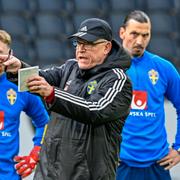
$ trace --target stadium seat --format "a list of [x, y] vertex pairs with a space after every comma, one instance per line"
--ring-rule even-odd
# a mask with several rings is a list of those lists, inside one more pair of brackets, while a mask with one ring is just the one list
[[75, 13], [73, 17], [73, 21], [75, 30], [76, 32], [79, 27], [82, 21], [83, 21], [88, 18], [92, 18], [96, 17], [92, 14], [94, 13], [88, 13], [90, 14], [85, 13], [87, 14], [79, 13]]
[[106, 16], [100, 17], [102, 16], [95, 16], [94, 13], [88, 12], [90, 13], [80, 13], [77, 12], [73, 14], [72, 21], [74, 25], [74, 31], [78, 31], [77, 30], [79, 27], [82, 21], [86, 20], [84, 19], [93, 18], [100, 18], [106, 20], [108, 20]]
[[175, 0], [146, 0], [148, 10], [151, 11], [160, 11], [158, 12], [163, 11], [169, 12], [172, 11], [174, 8], [174, 3], [173, 1]]
[[82, 0], [84, 1], [78, 0], [74, 0], [75, 10], [76, 12], [80, 12], [84, 13], [85, 12], [90, 12], [88, 11], [93, 12], [97, 11], [98, 7], [98, 5], [96, 1], [94, 0], [88, 1], [90, 0]]
[[178, 0], [174, 0], [174, 5], [178, 12], [179, 12], [180, 8], [180, 1]]
[[[176, 21], [178, 26], [179, 38], [179, 44], [180, 46], [180, 0], [174, 0], [175, 2], [175, 9], [176, 15], [175, 13], [176, 17]], [[179, 47], [179, 48], [180, 48], [180, 47]]]
[[152, 32], [160, 34], [164, 34], [172, 37], [175, 37], [177, 32], [177, 26], [175, 17], [170, 15], [166, 13], [160, 12], [151, 12], [153, 13], [149, 13], [150, 18], [152, 23]]
[[99, 16], [97, 17], [104, 16], [107, 12], [109, 7], [107, 6], [109, 5], [107, 1], [108, 0], [82, 0], [84, 1], [80, 0], [74, 0], [74, 5], [75, 13], [81, 13], [90, 14], [94, 14], [94, 16]]
[[11, 47], [13, 50], [13, 55], [14, 55], [23, 60], [27, 60], [28, 62], [29, 58], [28, 49], [28, 44], [22, 40], [16, 38], [12, 38], [12, 43]]
[[[116, 39], [119, 41], [119, 28], [122, 24], [125, 16], [131, 11], [137, 9], [142, 9], [150, 16], [152, 23], [152, 45], [150, 44], [150, 49], [155, 50], [152, 46], [155, 46], [158, 50], [158, 52], [168, 55], [169, 59], [173, 59], [176, 50], [178, 45], [180, 50], [180, 23], [179, 19], [180, 15], [180, 0], [146, 0], [148, 1], [140, 0], [67, 0], [0, 0], [0, 28], [6, 30], [11, 34], [13, 38], [17, 39], [17, 51], [19, 55], [23, 57], [26, 53], [20, 51], [20, 47], [23, 47], [24, 42], [27, 46], [29, 59], [34, 58], [38, 65], [38, 62], [35, 55], [37, 54], [42, 63], [50, 64], [49, 59], [54, 63], [59, 62], [59, 59], [65, 57], [65, 59], [70, 58], [74, 56], [74, 50], [70, 44], [66, 38], [71, 34], [77, 31], [81, 22], [87, 18], [98, 17], [107, 20], [111, 26]], [[162, 47], [158, 43], [163, 43]], [[64, 41], [67, 41], [64, 45]]]
[[2, 12], [7, 13], [11, 13], [9, 14], [14, 13], [23, 14], [27, 13], [28, 9], [28, 1], [26, 0], [11, 0], [13, 1], [5, 0], [0, 0], [0, 1]]
[[12, 15], [4, 14], [0, 16], [0, 22], [1, 28], [2, 28], [8, 31], [11, 35], [16, 37], [19, 38], [24, 38], [24, 40], [28, 38], [28, 24], [26, 20], [22, 16], [14, 15]]
[[64, 59], [65, 53], [65, 48], [66, 48], [63, 43], [58, 40], [54, 39], [46, 38], [38, 38], [37, 40], [36, 38], [35, 46], [37, 54], [37, 60], [39, 60], [39, 64], [43, 65], [52, 64], [60, 63], [60, 61]]
[[177, 46], [176, 42], [169, 38], [165, 36], [159, 36], [153, 35], [149, 45], [148, 47], [148, 51], [149, 49], [150, 51], [155, 53], [163, 57], [173, 61], [173, 59], [176, 59], [177, 55]]
[[37, 14], [37, 16], [35, 18], [36, 25], [37, 31], [40, 36], [53, 36], [62, 39], [67, 37], [68, 35], [73, 33], [74, 31], [74, 26], [71, 18], [69, 17], [63, 17], [59, 15], [55, 14], [50, 14], [40, 13], [42, 14]]
[[124, 25], [123, 24], [123, 21], [126, 15], [127, 14], [122, 12], [120, 13], [111, 13], [109, 20], [111, 26], [115, 37], [115, 39], [119, 40], [119, 32], [120, 26]]
[[37, 30], [38, 31], [38, 35], [47, 37], [60, 38], [60, 39], [64, 37], [65, 35], [65, 25], [63, 19], [59, 16], [58, 16], [51, 14], [39, 14], [35, 17]]
[[37, 16], [35, 18], [35, 23], [38, 35], [42, 36], [51, 37], [55, 37], [59, 39], [66, 39], [68, 35], [72, 34], [74, 32], [74, 28], [73, 23], [71, 19], [67, 17], [63, 17], [58, 15], [52, 14], [46, 14], [42, 13], [44, 14], [37, 14]]
[[66, 11], [66, 1], [64, 0], [37, 0], [37, 11], [40, 12], [51, 13], [60, 14], [64, 14], [68, 13]]
[[112, 12], [119, 12], [121, 13], [123, 11], [127, 12], [132, 10], [137, 8], [135, 8], [136, 6], [135, 7], [136, 3], [136, 2], [135, 0], [131, 1], [133, 0], [110, 0], [111, 8]]

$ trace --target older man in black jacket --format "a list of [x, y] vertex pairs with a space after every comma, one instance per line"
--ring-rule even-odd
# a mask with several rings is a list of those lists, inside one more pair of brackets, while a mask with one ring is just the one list
[[[77, 33], [72, 35], [71, 38], [76, 49], [76, 59], [70, 59], [65, 64], [60, 67], [55, 67], [45, 70], [40, 70], [40, 76], [31, 77], [28, 82], [30, 92], [40, 94], [45, 100], [50, 111], [58, 113], [58, 117], [50, 122], [40, 156], [40, 161], [37, 168], [34, 179], [37, 180], [111, 180], [115, 179], [116, 170], [118, 163], [118, 157], [121, 138], [121, 132], [126, 118], [129, 113], [129, 108], [132, 96], [132, 89], [131, 84], [125, 72], [130, 66], [130, 58], [119, 44], [112, 38], [112, 31], [109, 25], [106, 21], [96, 18], [91, 18], [82, 22]], [[2, 64], [7, 65], [7, 70], [12, 72], [27, 65], [13, 56], [7, 61]], [[2, 55], [0, 58], [3, 61]]]

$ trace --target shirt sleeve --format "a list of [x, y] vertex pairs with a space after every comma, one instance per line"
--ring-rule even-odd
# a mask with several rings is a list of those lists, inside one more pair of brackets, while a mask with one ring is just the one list
[[35, 134], [33, 138], [34, 145], [41, 145], [41, 143], [43, 135], [45, 125], [47, 124], [49, 119], [49, 115], [48, 114], [41, 98], [35, 95], [31, 94], [27, 92], [25, 100], [26, 106], [26, 108], [24, 110], [24, 111], [31, 119], [33, 125], [35, 129]]
[[177, 129], [176, 133], [175, 142], [173, 144], [173, 148], [177, 150], [178, 149], [180, 148], [180, 76], [176, 69], [175, 68], [171, 63], [170, 65], [167, 71], [169, 71], [166, 73], [167, 75], [168, 82], [166, 94], [167, 99], [171, 101], [173, 105], [176, 110], [177, 118]]

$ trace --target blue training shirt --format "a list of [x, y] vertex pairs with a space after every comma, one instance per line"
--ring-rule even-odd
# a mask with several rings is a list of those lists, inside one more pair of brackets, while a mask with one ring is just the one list
[[31, 119], [36, 131], [36, 133], [33, 139], [35, 145], [40, 145], [41, 140], [43, 135], [44, 125], [47, 124], [49, 117], [40, 98], [38, 96], [31, 94], [27, 92], [19, 92], [16, 85], [7, 80], [5, 73], [0, 76], [0, 180], [17, 180], [21, 179], [19, 175], [16, 172], [14, 168], [15, 163], [13, 159], [15, 155], [18, 155], [19, 149], [19, 131], [20, 115], [23, 110]]
[[[143, 56], [139, 58], [132, 59], [132, 64], [130, 68], [127, 72], [132, 82], [133, 88], [133, 96], [130, 113], [126, 121], [124, 126], [122, 135], [123, 139], [121, 146], [120, 159], [124, 162], [130, 166], [139, 167], [145, 167], [149, 166], [154, 163], [168, 154], [169, 145], [167, 141], [167, 136], [165, 126], [165, 122], [164, 103], [165, 97], [171, 101], [177, 112], [177, 132], [175, 142], [173, 146], [176, 149], [180, 148], [180, 77], [174, 66], [169, 62], [158, 56], [148, 52], [149, 51], [145, 51]], [[175, 119], [167, 119], [171, 121]]]

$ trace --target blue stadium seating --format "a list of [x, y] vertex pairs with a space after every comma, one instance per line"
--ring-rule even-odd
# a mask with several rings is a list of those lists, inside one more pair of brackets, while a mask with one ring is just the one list
[[48, 38], [38, 39], [40, 38], [36, 39], [35, 45], [37, 53], [37, 59], [39, 60], [39, 64], [43, 65], [44, 64], [53, 64], [60, 63], [64, 57], [65, 56], [64, 52], [66, 47], [64, 45], [63, 47], [63, 42], [61, 42], [58, 40], [50, 38]]
[[12, 43], [11, 47], [13, 50], [13, 55], [14, 55], [23, 60], [29, 60], [28, 48], [28, 44], [22, 40], [15, 38], [14, 37]]
[[73, 25], [73, 24], [68, 18], [60, 16], [56, 14], [50, 14], [40, 13], [42, 14], [37, 14], [35, 18], [35, 22], [37, 30], [38, 35], [42, 36], [51, 37], [55, 37], [61, 39], [65, 38], [69, 35], [67, 34], [72, 34], [74, 32]]
[[41, 36], [61, 38], [61, 36], [63, 36], [65, 32], [65, 29], [62, 18], [58, 16], [50, 14], [51, 15], [47, 14], [38, 14], [35, 19], [36, 19], [36, 23], [38, 34]]
[[8, 31], [11, 35], [16, 37], [21, 38], [27, 39], [28, 37], [28, 24], [26, 20], [22, 16], [14, 15], [4, 14], [0, 16], [0, 22], [1, 28], [2, 28]]
[[175, 39], [177, 32], [177, 25], [175, 17], [170, 15], [166, 13], [160, 12], [152, 12], [154, 13], [149, 13], [150, 19], [151, 17], [152, 27], [152, 32], [156, 33], [157, 34], [162, 34], [160, 35], [164, 34], [166, 36], [170, 36], [170, 38], [174, 37]]
[[[174, 0], [175, 2], [174, 3], [175, 3], [175, 12], [176, 14], [175, 14], [176, 15], [175, 18], [176, 18], [177, 24], [178, 25], [178, 32], [180, 32], [180, 0]], [[179, 37], [179, 46], [180, 46], [180, 37]], [[179, 36], [180, 36], [180, 33], [179, 33]], [[179, 48], [180, 48], [180, 47]]]
[[92, 18], [97, 17], [92, 14], [94, 13], [86, 14], [88, 13], [84, 14], [80, 13], [75, 13], [73, 17], [73, 21], [75, 30], [76, 32], [79, 27], [82, 21], [83, 21], [88, 18]]
[[37, 11], [40, 12], [50, 13], [61, 14], [66, 14], [66, 1], [69, 1], [67, 0], [36, 0], [37, 2]]
[[74, 2], [75, 8], [75, 10], [78, 12], [84, 13], [85, 12], [89, 12], [87, 11], [93, 12], [98, 11], [98, 5], [97, 1], [93, 0], [89, 1], [90, 0], [82, 0], [84, 1], [80, 0], [74, 0], [75, 4]]
[[121, 13], [122, 11], [126, 11], [126, 12], [136, 9], [136, 2], [135, 0], [131, 1], [133, 0], [110, 0], [111, 8], [112, 8], [112, 12], [117, 12]]
[[5, 0], [0, 0], [1, 8], [2, 11], [6, 13], [8, 12], [9, 13], [26, 13], [28, 9], [28, 1], [26, 0], [11, 0], [13, 1]]
[[[38, 64], [39, 59], [41, 64], [53, 64], [61, 62], [60, 59], [66, 59], [74, 56], [74, 50], [66, 38], [69, 35], [76, 32], [81, 22], [87, 18], [98, 17], [107, 20], [112, 27], [116, 39], [119, 40], [119, 28], [122, 24], [125, 16], [131, 11], [137, 9], [143, 10], [150, 16], [152, 23], [152, 39], [148, 48], [154, 51], [165, 57], [169, 57], [169, 59], [173, 61], [174, 57], [180, 58], [180, 53], [176, 53], [180, 50], [180, 0], [123, 0], [10, 0], [0, 0], [0, 28], [8, 31], [15, 40], [13, 47], [21, 57], [27, 56], [29, 59]], [[24, 45], [28, 50], [25, 52], [20, 50]], [[63, 42], [67, 40], [67, 43]], [[179, 65], [180, 67], [180, 60]]]
[[147, 7], [149, 10], [150, 11], [157, 11], [161, 12], [162, 11], [166, 11], [166, 13], [168, 13], [174, 9], [174, 0], [146, 0], [147, 6]]
[[155, 53], [163, 57], [173, 61], [173, 59], [176, 59], [177, 57], [177, 46], [176, 42], [169, 38], [165, 36], [159, 36], [153, 35], [149, 45], [148, 47], [148, 51], [149, 49], [150, 51]]
[[74, 0], [74, 9], [75, 13], [91, 14], [95, 14], [93, 15], [96, 16], [100, 17], [105, 16], [105, 15], [107, 12], [109, 8], [109, 4], [108, 4], [107, 0], [82, 0], [84, 1], [80, 0]]
[[119, 32], [120, 26], [124, 25], [123, 24], [123, 21], [126, 15], [128, 15], [124, 12], [123, 14], [123, 12], [119, 13], [114, 13], [112, 12], [109, 18], [109, 22], [111, 26], [114, 33], [115, 39], [119, 40]]
[[176, 8], [179, 13], [180, 7], [180, 1], [178, 0], [174, 0], [174, 4], [175, 10]]

